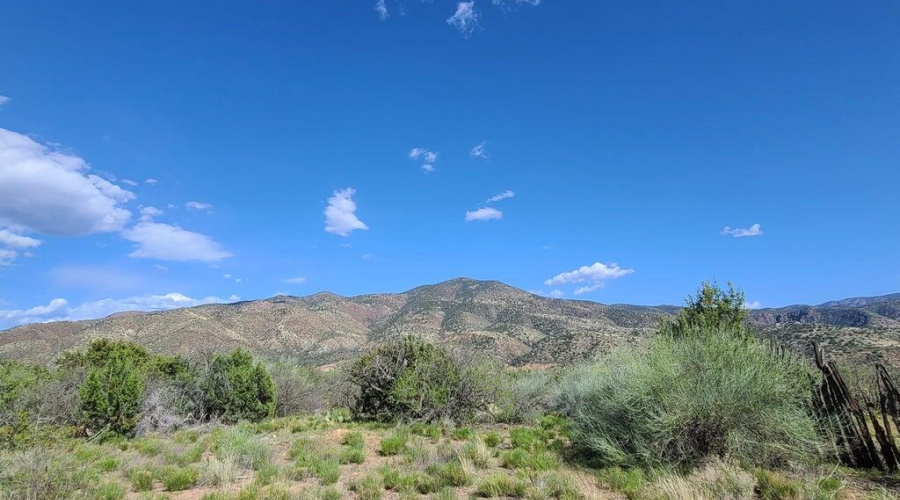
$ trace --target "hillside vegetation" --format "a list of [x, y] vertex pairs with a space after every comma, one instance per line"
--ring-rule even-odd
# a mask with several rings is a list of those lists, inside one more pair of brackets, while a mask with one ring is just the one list
[[[672, 306], [605, 305], [593, 302], [544, 298], [497, 282], [461, 278], [396, 294], [380, 294], [346, 297], [324, 292], [302, 298], [282, 296], [264, 300], [202, 306], [154, 313], [125, 313], [98, 320], [27, 325], [0, 332], [0, 358], [47, 364], [66, 350], [85, 346], [95, 339], [104, 338], [138, 343], [157, 353], [177, 354], [248, 349], [255, 354], [270, 357], [290, 357], [308, 365], [323, 366], [354, 359], [365, 350], [390, 337], [414, 334], [439, 344], [489, 354], [512, 366], [536, 366], [580, 362], [619, 346], [641, 343], [653, 335], [661, 319], [670, 318], [681, 308]], [[808, 350], [811, 340], [816, 340], [833, 355], [867, 363], [878, 361], [900, 368], [900, 295], [852, 299], [816, 306], [800, 306], [752, 311], [747, 318], [756, 333], [775, 339], [798, 350]]]

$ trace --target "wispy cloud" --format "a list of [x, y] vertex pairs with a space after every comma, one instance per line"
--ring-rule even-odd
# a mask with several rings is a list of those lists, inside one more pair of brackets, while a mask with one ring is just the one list
[[480, 208], [474, 211], [467, 211], [465, 217], [465, 221], [479, 221], [498, 220], [503, 218], [503, 213], [499, 210], [489, 207], [483, 207], [485, 208]]
[[634, 273], [634, 269], [622, 268], [616, 263], [605, 264], [600, 262], [596, 262], [589, 266], [582, 266], [575, 270], [558, 274], [551, 278], [544, 281], [545, 286], [554, 286], [570, 284], [584, 284], [575, 289], [573, 293], [579, 295], [593, 291], [602, 287], [607, 280], [619, 278]]
[[138, 185], [138, 183], [132, 180], [128, 179], [123, 179], [119, 182], [123, 182], [122, 183], [133, 187]]
[[420, 167], [427, 172], [433, 172], [435, 169], [434, 165], [438, 158], [438, 153], [432, 151], [425, 148], [414, 147], [416, 148], [411, 149], [408, 155], [410, 159], [423, 161], [425, 163]]
[[42, 241], [30, 237], [14, 233], [8, 230], [0, 228], [0, 246], [15, 250], [25, 250], [30, 248], [34, 248], [40, 245]]
[[479, 14], [475, 7], [475, 1], [471, 1], [467, 2], [463, 1], [458, 3], [455, 13], [447, 19], [447, 23], [458, 30], [466, 37], [470, 36], [479, 26]]
[[762, 308], [762, 307], [761, 303], [757, 300], [753, 300], [755, 301], [744, 302], [743, 306], [745, 309], [749, 309], [753, 310]]
[[11, 101], [11, 98], [10, 98], [6, 96], [0, 95], [0, 106], [2, 106], [6, 104]]
[[740, 237], [747, 237], [760, 236], [764, 234], [759, 223], [756, 223], [747, 228], [731, 228], [730, 226], [726, 226], [721, 230], [720, 234], [725, 236]]
[[342, 190], [336, 190], [328, 200], [328, 205], [324, 213], [326, 218], [325, 223], [325, 230], [330, 233], [337, 234], [341, 236], [348, 236], [355, 230], [369, 230], [368, 226], [359, 219], [355, 213], [357, 208], [356, 203], [353, 199], [355, 192], [354, 188], [346, 188]]
[[506, 199], [513, 198], [516, 194], [511, 190], [507, 190], [503, 192], [495, 195], [488, 199], [487, 203], [497, 202]]
[[170, 261], [189, 261], [216, 262], [232, 256], [210, 237], [202, 234], [185, 230], [177, 226], [147, 221], [143, 221], [131, 228], [122, 232], [122, 236], [127, 240], [136, 243], [137, 247], [129, 256], [136, 258], [149, 258]]
[[387, 8], [386, 4], [386, 0], [378, 0], [375, 6], [375, 10], [379, 17], [382, 21], [386, 20], [390, 15]]
[[190, 201], [185, 203], [185, 207], [190, 210], [205, 210], [207, 211], [213, 208], [212, 204], [196, 201]]
[[141, 207], [140, 214], [141, 214], [140, 221], [152, 221], [154, 217], [164, 215], [164, 211], [155, 207], [151, 206]]
[[291, 278], [283, 279], [282, 282], [289, 284], [304, 284], [308, 281], [306, 277], [293, 277], [295, 278]]
[[487, 141], [483, 141], [476, 145], [469, 151], [469, 156], [473, 158], [486, 159], [490, 158], [486, 150]]
[[148, 185], [154, 185], [158, 183], [158, 180], [151, 178], [149, 178], [145, 180], [144, 183]]

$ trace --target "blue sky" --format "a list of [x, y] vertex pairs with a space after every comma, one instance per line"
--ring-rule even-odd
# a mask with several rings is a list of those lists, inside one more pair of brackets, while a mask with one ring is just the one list
[[685, 4], [543, 0], [207, 2], [66, 2], [13, 0], [4, 4], [0, 29], [0, 327], [47, 319], [92, 317], [128, 308], [147, 309], [328, 290], [343, 294], [398, 291], [459, 276], [499, 280], [530, 291], [609, 303], [678, 303], [704, 279], [730, 280], [746, 290], [749, 301], [766, 307], [900, 291], [900, 195], [900, 6], [895, 2], [696, 2]]

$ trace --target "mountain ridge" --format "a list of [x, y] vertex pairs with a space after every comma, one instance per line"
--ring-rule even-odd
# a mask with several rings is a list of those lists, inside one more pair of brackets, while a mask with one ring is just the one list
[[[380, 293], [346, 296], [324, 291], [304, 296], [278, 295], [270, 298], [152, 312], [124, 312], [97, 319], [23, 325], [0, 332], [0, 358], [47, 363], [64, 351], [103, 337], [138, 342], [157, 352], [184, 353], [244, 347], [268, 357], [290, 356], [315, 365], [327, 365], [351, 359], [370, 346], [396, 334], [418, 334], [441, 344], [480, 351], [515, 366], [546, 365], [578, 362], [616, 346], [644, 342], [655, 330], [660, 320], [678, 312], [679, 306], [607, 305], [591, 301], [547, 298], [496, 281], [457, 278], [439, 283], [419, 286], [400, 293]], [[877, 297], [853, 298], [827, 302], [817, 306], [798, 305], [749, 311], [749, 321], [760, 335], [777, 339], [800, 351], [814, 339], [839, 355], [862, 360], [895, 363], [900, 357], [900, 293]]]

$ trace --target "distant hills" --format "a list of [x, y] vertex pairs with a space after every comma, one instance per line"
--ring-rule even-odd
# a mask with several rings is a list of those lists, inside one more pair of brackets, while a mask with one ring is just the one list
[[[243, 347], [270, 357], [288, 357], [321, 366], [350, 359], [369, 346], [394, 335], [417, 333], [442, 344], [480, 351], [515, 366], [538, 366], [577, 362], [618, 345], [642, 342], [654, 332], [661, 318], [676, 314], [678, 306], [606, 305], [588, 301], [549, 299], [497, 282], [460, 278], [433, 285], [421, 286], [402, 293], [345, 297], [325, 292], [304, 297], [278, 296], [269, 299], [200, 306], [167, 311], [122, 313], [98, 320], [33, 324], [0, 331], [0, 358], [46, 363], [65, 350], [81, 346], [96, 338], [110, 338], [138, 342], [157, 352], [186, 353]], [[761, 335], [775, 338], [797, 349], [806, 349], [813, 338], [835, 356], [869, 362], [880, 361], [900, 367], [900, 294], [875, 297], [845, 299], [814, 306], [796, 306], [751, 311], [750, 321]]]

